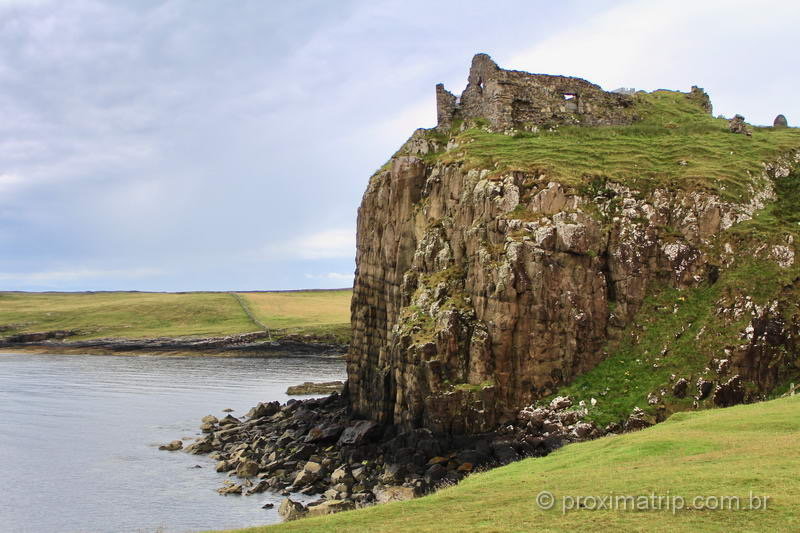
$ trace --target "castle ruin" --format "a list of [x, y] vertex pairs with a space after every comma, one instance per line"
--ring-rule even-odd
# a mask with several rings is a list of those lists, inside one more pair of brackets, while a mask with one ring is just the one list
[[547, 126], [558, 124], [569, 124], [593, 126], [602, 125], [622, 125], [632, 123], [636, 118], [633, 112], [633, 97], [629, 94], [603, 91], [599, 86], [580, 78], [563, 76], [538, 74], [502, 69], [486, 54], [476, 54], [473, 59], [466, 88], [459, 98], [445, 89], [443, 84], [437, 84], [436, 89], [438, 128], [448, 128], [457, 120], [482, 118], [489, 121], [493, 129], [499, 130]]

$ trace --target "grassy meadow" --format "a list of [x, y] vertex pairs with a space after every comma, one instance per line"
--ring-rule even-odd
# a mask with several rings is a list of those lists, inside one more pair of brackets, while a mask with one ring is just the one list
[[[0, 292], [0, 337], [16, 334], [57, 330], [75, 330], [79, 333], [70, 339], [115, 338], [145, 338], [195, 336], [200, 337], [221, 336], [259, 331], [263, 328], [248, 315], [239, 299], [232, 293], [156, 293], [134, 292], [42, 293]], [[287, 333], [316, 335], [334, 331], [340, 338], [349, 333], [349, 310], [351, 290], [338, 291], [307, 291], [272, 293], [240, 293], [253, 315], [277, 336]]]
[[320, 336], [332, 335], [339, 339], [349, 339], [350, 331], [350, 303], [352, 296], [352, 290], [320, 290], [315, 291], [239, 293], [247, 302], [254, 316], [269, 329], [284, 334], [308, 334]]
[[[529, 459], [470, 476], [458, 485], [419, 499], [259, 528], [240, 530], [247, 533], [292, 531], [310, 533], [357, 531], [422, 533], [522, 531], [561, 532], [565, 531], [726, 532], [800, 531], [800, 516], [795, 512], [800, 502], [800, 481], [796, 475], [800, 467], [800, 395], [762, 403], [672, 415], [668, 421], [642, 431], [569, 445], [546, 457]], [[652, 494], [666, 498], [648, 510], [591, 509], [593, 500], [578, 510], [576, 497], [643, 496], [649, 500]], [[716, 506], [723, 506], [721, 497], [739, 497], [739, 511], [729, 499], [722, 509], [698, 508], [693, 500], [697, 497], [717, 497]], [[539, 509], [536, 498], [541, 491], [549, 491], [555, 498], [553, 509]], [[750, 493], [767, 498], [767, 510], [748, 510]], [[666, 497], [682, 497], [685, 508], [672, 512], [673, 503], [667, 511]], [[715, 500], [707, 499], [707, 506], [713, 508]], [[562, 513], [564, 506], [576, 508]]]

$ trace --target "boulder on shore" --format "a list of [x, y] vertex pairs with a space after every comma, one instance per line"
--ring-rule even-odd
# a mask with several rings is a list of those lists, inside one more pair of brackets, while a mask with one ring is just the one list
[[281, 501], [278, 510], [278, 514], [286, 521], [299, 519], [306, 515], [307, 511], [305, 507], [300, 503], [292, 500], [288, 497]]
[[342, 511], [355, 509], [355, 503], [349, 500], [329, 500], [316, 505], [310, 505], [307, 509], [307, 513], [309, 517], [326, 515]]
[[377, 503], [387, 503], [395, 501], [402, 501], [411, 499], [415, 497], [414, 489], [410, 487], [398, 486], [389, 486], [375, 491], [375, 495]]

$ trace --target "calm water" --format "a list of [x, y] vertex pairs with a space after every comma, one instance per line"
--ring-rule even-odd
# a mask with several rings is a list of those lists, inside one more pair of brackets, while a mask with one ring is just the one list
[[154, 531], [177, 532], [258, 525], [280, 521], [275, 510], [262, 510], [263, 503], [280, 501], [280, 497], [269, 493], [251, 496], [220, 496], [214, 491], [226, 477], [214, 471], [214, 462], [203, 456], [157, 450], [157, 446], [177, 438], [197, 436], [201, 417], [207, 414], [222, 416], [221, 409], [232, 408], [239, 417], [259, 401], [287, 399], [286, 386], [307, 381], [344, 379], [344, 362], [339, 358], [297, 357], [264, 359], [199, 357], [40, 355], [0, 355], [0, 530], [12, 532], [102, 532]]

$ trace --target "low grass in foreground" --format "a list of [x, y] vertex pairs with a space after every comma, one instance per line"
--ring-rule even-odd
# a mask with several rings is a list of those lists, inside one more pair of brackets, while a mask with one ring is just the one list
[[113, 337], [122, 338], [143, 338], [189, 336], [219, 336], [256, 331], [261, 329], [253, 323], [233, 296], [226, 293], [150, 293], [128, 292], [101, 292], [97, 293], [0, 293], [0, 325], [9, 328], [0, 335], [57, 330], [78, 330], [81, 334], [73, 339]]
[[270, 329], [285, 334], [306, 334], [318, 336], [326, 336], [331, 335], [340, 341], [348, 342], [350, 334], [350, 303], [352, 296], [352, 290], [319, 290], [312, 291], [262, 292], [240, 293], [246, 300], [255, 317]]
[[[800, 531], [800, 478], [796, 475], [800, 467], [800, 397], [790, 397], [757, 404], [673, 415], [668, 421], [643, 431], [568, 446], [544, 458], [530, 459], [471, 476], [460, 484], [424, 498], [268, 527], [239, 530], [250, 532], [296, 531], [306, 533], [343, 531], [408, 532], [593, 531], [685, 531], [689, 532], [748, 531]], [[684, 497], [687, 507], [672, 514], [662, 499], [662, 510], [636, 511], [582, 509], [561, 513], [567, 496], [650, 496]], [[688, 509], [697, 497], [740, 497], [740, 510]], [[556, 498], [554, 508], [544, 511], [537, 506], [536, 496], [546, 489]], [[750, 493], [768, 497], [766, 510], [748, 510]]]

